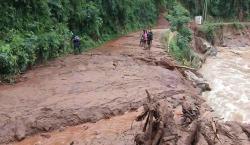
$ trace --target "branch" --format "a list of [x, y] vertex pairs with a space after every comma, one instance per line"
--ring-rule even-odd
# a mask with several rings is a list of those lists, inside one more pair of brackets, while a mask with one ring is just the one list
[[197, 69], [185, 66], [177, 66], [175, 65], [176, 68], [187, 69], [194, 71], [197, 71]]

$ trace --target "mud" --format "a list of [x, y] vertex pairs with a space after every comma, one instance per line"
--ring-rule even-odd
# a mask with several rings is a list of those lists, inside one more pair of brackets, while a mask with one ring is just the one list
[[[0, 143], [4, 143], [17, 140], [21, 140], [26, 137], [41, 132], [46, 132], [58, 129], [63, 126], [72, 126], [88, 122], [95, 122], [101, 119], [119, 115], [129, 110], [133, 110], [141, 106], [145, 99], [145, 88], [154, 94], [161, 97], [172, 96], [182, 96], [185, 94], [196, 94], [196, 89], [192, 88], [189, 81], [188, 83], [177, 70], [169, 70], [156, 64], [155, 62], [163, 60], [173, 61], [165, 52], [160, 42], [160, 38], [165, 29], [154, 29], [155, 39], [151, 51], [145, 50], [138, 46], [139, 32], [131, 34], [110, 42], [99, 48], [85, 54], [60, 58], [30, 71], [23, 75], [24, 81], [11, 86], [0, 86]], [[148, 61], [142, 60], [146, 58]]]
[[[221, 133], [215, 133], [211, 127], [211, 121], [214, 116], [213, 111], [199, 95], [200, 90], [183, 76], [180, 70], [175, 68], [170, 64], [177, 64], [165, 51], [163, 46], [160, 41], [162, 34], [166, 31], [165, 27], [168, 22], [159, 21], [158, 29], [154, 29], [154, 41], [151, 50], [144, 50], [139, 46], [139, 32], [131, 34], [109, 42], [101, 47], [81, 55], [60, 58], [47, 64], [30, 71], [23, 76], [23, 82], [10, 86], [0, 86], [0, 144], [29, 145], [133, 145], [136, 134], [142, 130], [143, 123], [134, 121], [137, 115], [141, 114], [141, 110], [137, 111], [146, 101], [146, 89], [151, 93], [155, 101], [163, 102], [174, 116], [170, 121], [175, 124], [172, 128], [179, 137], [178, 144], [183, 145], [188, 141], [192, 144], [218, 144], [222, 141], [223, 144], [237, 144], [247, 145], [249, 138], [249, 125], [243, 125], [230, 122], [227, 124], [216, 122], [216, 126]], [[199, 120], [192, 121], [187, 126], [183, 127], [183, 101], [199, 109]], [[222, 135], [221, 141], [210, 139], [218, 134]], [[194, 141], [197, 135], [202, 139]], [[24, 141], [13, 143], [9, 142], [19, 140]], [[173, 144], [178, 142], [170, 142], [167, 144]], [[199, 126], [194, 122], [200, 122]], [[32, 135], [36, 136], [28, 137]]]
[[128, 112], [121, 116], [111, 118], [111, 119], [102, 120], [96, 123], [87, 123], [85, 124], [58, 130], [51, 133], [38, 134], [38, 135], [28, 138], [22, 142], [9, 144], [12, 145], [68, 145], [72, 144], [77, 145], [92, 145], [96, 144], [109, 145], [126, 145], [133, 144], [134, 136], [141, 126], [141, 124], [134, 121], [136, 117], [140, 111], [138, 112]]

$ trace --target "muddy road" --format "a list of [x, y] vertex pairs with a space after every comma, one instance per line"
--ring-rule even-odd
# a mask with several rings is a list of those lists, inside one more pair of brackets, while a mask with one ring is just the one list
[[77, 145], [134, 145], [134, 137], [140, 128], [142, 123], [133, 122], [138, 114], [138, 112], [130, 112], [124, 114], [124, 115], [101, 120], [96, 123], [87, 123], [80, 125], [57, 130], [50, 133], [42, 133], [28, 138], [20, 142], [9, 144], [12, 145], [68, 145], [72, 144]]
[[75, 56], [70, 56], [57, 59], [28, 72], [22, 76], [23, 80], [17, 84], [8, 86], [0, 86], [0, 143], [5, 143], [10, 141], [21, 140], [27, 136], [42, 132], [46, 132], [58, 129], [64, 126], [71, 126], [89, 122], [95, 122], [101, 119], [110, 117], [122, 114], [127, 111], [136, 109], [142, 105], [146, 97], [144, 89], [148, 89], [152, 94], [156, 94], [162, 98], [169, 96], [174, 96], [181, 97], [185, 94], [196, 94], [197, 90], [192, 87], [189, 82], [185, 80], [177, 70], [171, 71], [157, 64], [158, 61], [165, 60], [172, 61], [172, 59], [166, 54], [160, 41], [161, 36], [165, 29], [154, 29], [154, 41], [151, 51], [145, 50], [138, 46], [138, 41], [140, 37], [140, 33], [134, 33], [109, 42], [101, 47], [84, 54]]
[[[170, 136], [166, 136], [167, 143], [171, 145], [217, 145], [221, 144], [230, 145], [249, 145], [250, 135], [250, 125], [233, 122], [222, 122], [218, 117], [214, 115], [213, 111], [201, 96], [201, 90], [196, 87], [192, 82], [187, 80], [184, 70], [176, 67], [172, 67], [178, 64], [167, 54], [161, 41], [162, 36], [165, 32], [168, 24], [164, 19], [159, 19], [159, 24], [157, 28], [153, 30], [154, 34], [154, 41], [151, 50], [143, 50], [139, 45], [140, 32], [134, 33], [128, 35], [109, 42], [102, 46], [82, 55], [70, 56], [57, 59], [28, 72], [22, 76], [22, 82], [9, 86], [0, 86], [0, 144], [19, 145], [134, 145], [135, 136], [141, 133], [144, 122], [135, 122], [136, 116], [142, 112], [142, 105], [146, 103], [146, 95], [145, 90], [148, 90], [153, 97], [156, 104], [159, 103], [159, 107], [172, 115], [169, 116], [161, 112], [165, 119], [165, 135], [175, 135], [174, 141], [167, 139]], [[191, 111], [192, 117], [188, 119], [184, 117]]]

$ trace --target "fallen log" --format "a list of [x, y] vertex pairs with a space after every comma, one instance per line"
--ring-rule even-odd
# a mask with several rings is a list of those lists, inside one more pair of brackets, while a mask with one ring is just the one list
[[[144, 121], [142, 120], [146, 119], [146, 121], [143, 128], [143, 134], [137, 134], [135, 138], [136, 145], [160, 145], [163, 141], [164, 135], [167, 134], [171, 134], [172, 132], [170, 128], [174, 126], [170, 123], [173, 123], [174, 122], [172, 112], [168, 110], [169, 109], [165, 106], [161, 106], [160, 103], [159, 103], [153, 99], [150, 93], [146, 90], [147, 96], [147, 102], [148, 103], [144, 104], [144, 110], [141, 115], [138, 116], [136, 120], [137, 121]], [[173, 121], [169, 121], [169, 119], [171, 120]]]
[[199, 121], [196, 120], [195, 122], [194, 120], [190, 126], [189, 130], [189, 134], [184, 142], [185, 145], [197, 144], [196, 143], [198, 142], [198, 138], [200, 125]]
[[197, 69], [186, 66], [181, 66], [175, 65], [176, 68], [185, 69], [192, 70], [193, 71], [197, 71]]
[[242, 129], [248, 137], [250, 141], [250, 125], [249, 124], [247, 125], [248, 124], [245, 124], [241, 125], [241, 127]]

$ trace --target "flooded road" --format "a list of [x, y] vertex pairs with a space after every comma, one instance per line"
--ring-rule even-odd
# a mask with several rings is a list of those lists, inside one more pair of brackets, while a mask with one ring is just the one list
[[219, 50], [217, 57], [208, 58], [206, 63], [205, 63], [200, 71], [208, 81], [212, 88], [212, 92], [207, 92], [203, 94], [204, 98], [207, 100], [209, 105], [214, 109], [216, 114], [221, 117], [226, 121], [234, 121], [245, 122], [249, 123], [250, 121], [250, 61], [250, 47], [244, 47], [240, 48], [218, 48]]

